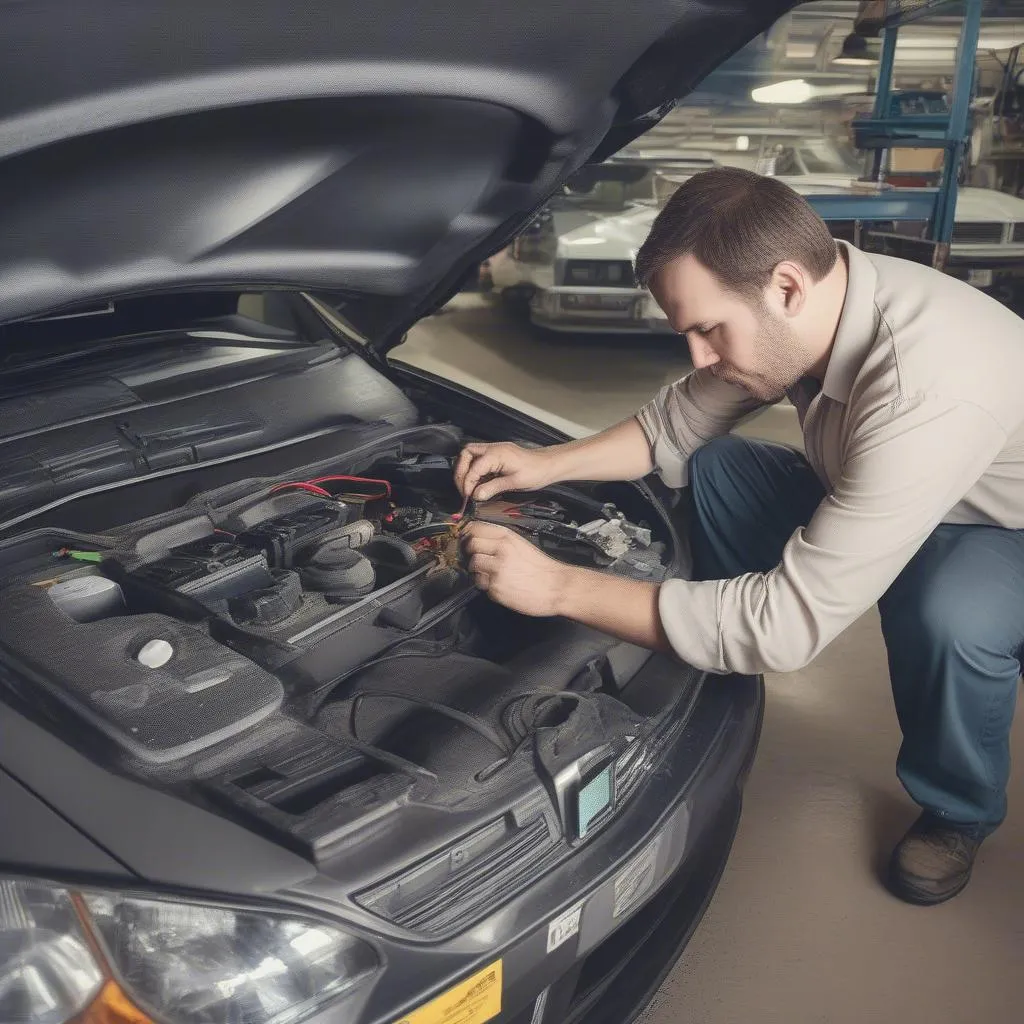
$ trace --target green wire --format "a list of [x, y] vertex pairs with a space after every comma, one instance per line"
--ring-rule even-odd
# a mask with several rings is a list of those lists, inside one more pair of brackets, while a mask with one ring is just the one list
[[101, 563], [105, 557], [101, 552], [89, 551], [84, 551], [64, 548], [53, 552], [54, 557], [65, 557], [84, 562]]

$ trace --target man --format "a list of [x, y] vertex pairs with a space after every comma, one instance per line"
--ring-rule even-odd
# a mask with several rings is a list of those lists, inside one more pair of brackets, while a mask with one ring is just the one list
[[[794, 670], [804, 665], [876, 601], [880, 608], [894, 696], [903, 738], [896, 772], [923, 813], [892, 854], [890, 888], [909, 902], [934, 905], [953, 897], [967, 884], [978, 846], [1005, 818], [1011, 724], [1024, 634], [1024, 323], [995, 300], [929, 268], [837, 244], [807, 202], [778, 180], [725, 167], [696, 175], [681, 187], [660, 214], [637, 258], [637, 272], [690, 348], [695, 369], [627, 420], [589, 439], [534, 451], [508, 444], [468, 445], [455, 467], [461, 492], [483, 500], [501, 491], [538, 488], [565, 479], [637, 479], [655, 469], [671, 487], [690, 486], [694, 578], [652, 585], [561, 565], [512, 532], [479, 522], [469, 525], [467, 547], [476, 583], [496, 601], [527, 615], [562, 615], [716, 673]], [[807, 454], [729, 434], [730, 428], [755, 408], [786, 396], [798, 410]]]

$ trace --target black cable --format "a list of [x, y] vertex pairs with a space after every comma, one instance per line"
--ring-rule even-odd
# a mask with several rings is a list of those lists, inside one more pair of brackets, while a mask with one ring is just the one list
[[[522, 713], [522, 707], [532, 698], [540, 698], [536, 703], [541, 704], [546, 700], [553, 702], [572, 700], [579, 704], [587, 695], [564, 690], [555, 691], [539, 690], [532, 690], [519, 693], [508, 702], [502, 715], [503, 724], [512, 737], [514, 745], [507, 755], [481, 770], [475, 777], [478, 782], [485, 782], [513, 762], [514, 758], [529, 740], [533, 734], [526, 726]], [[518, 722], [514, 721], [513, 714], [518, 710]]]
[[413, 528], [398, 535], [403, 540], [410, 542], [421, 539], [444, 535], [450, 531], [455, 522], [455, 520], [444, 522], [437, 522], [426, 524]]
[[[315, 714], [326, 701], [332, 691], [355, 675], [387, 658], [399, 647], [420, 637], [458, 609], [481, 596], [480, 592], [472, 587], [441, 602], [423, 616], [420, 622], [406, 635], [386, 646], [373, 658], [356, 666], [313, 691], [314, 702], [309, 713]], [[457, 634], [451, 641], [451, 647], [457, 646], [458, 641]], [[438, 655], [449, 652], [450, 648], [446, 646]], [[316, 701], [317, 695], [325, 693], [322, 699]]]
[[[502, 720], [508, 732], [520, 742], [528, 738], [532, 727], [536, 725], [541, 711], [545, 704], [572, 701], [580, 705], [586, 695], [566, 690], [551, 691], [541, 690], [533, 690], [519, 693], [508, 702], [502, 714]], [[526, 716], [530, 711], [528, 723]]]
[[[368, 758], [385, 764], [400, 771], [411, 774], [430, 781], [437, 782], [437, 775], [428, 769], [407, 759], [364, 742], [353, 736], [345, 736], [339, 740], [345, 745]], [[325, 732], [333, 741], [339, 738]]]
[[507, 757], [513, 752], [514, 747], [510, 747], [498, 734], [484, 723], [461, 711], [416, 695], [404, 694], [393, 691], [366, 691], [353, 695], [349, 718], [350, 730], [351, 734], [358, 739], [356, 720], [358, 706], [365, 700], [371, 698], [381, 698], [408, 702], [425, 708], [466, 726], [496, 747]]
[[[419, 640], [421, 635], [417, 632], [400, 639], [387, 647], [378, 655], [356, 666], [314, 691], [311, 695], [314, 701], [310, 708], [309, 714], [316, 715], [328, 701], [334, 690], [365, 670], [387, 661], [405, 657], [439, 657], [450, 653], [457, 644], [458, 640], [457, 636], [446, 642], [440, 649], [412, 652], [395, 652], [396, 648], [414, 640]], [[322, 698], [317, 700], [319, 694], [323, 694]]]

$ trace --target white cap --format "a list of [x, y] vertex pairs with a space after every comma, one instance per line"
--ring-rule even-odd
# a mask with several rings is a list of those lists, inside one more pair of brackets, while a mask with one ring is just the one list
[[168, 641], [161, 639], [152, 639], [142, 646], [137, 656], [137, 660], [144, 666], [155, 669], [164, 666], [174, 655], [174, 648]]

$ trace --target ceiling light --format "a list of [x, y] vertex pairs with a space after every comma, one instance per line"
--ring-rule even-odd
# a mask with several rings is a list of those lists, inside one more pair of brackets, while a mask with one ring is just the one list
[[851, 80], [845, 83], [830, 83], [819, 85], [812, 85], [804, 79], [792, 79], [753, 89], [750, 95], [756, 103], [785, 105], [790, 104], [802, 104], [812, 100], [834, 99], [845, 96], [868, 94], [866, 80], [860, 81]]
[[876, 47], [870, 45], [868, 39], [858, 33], [850, 33], [844, 40], [841, 52], [833, 61], [834, 64], [850, 66], [870, 66], [878, 64], [878, 57]]
[[759, 103], [772, 104], [797, 104], [807, 102], [813, 95], [812, 87], [803, 79], [792, 79], [756, 88], [751, 91], [752, 100]]

